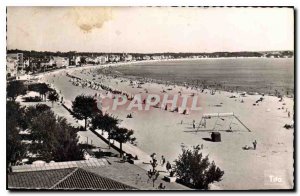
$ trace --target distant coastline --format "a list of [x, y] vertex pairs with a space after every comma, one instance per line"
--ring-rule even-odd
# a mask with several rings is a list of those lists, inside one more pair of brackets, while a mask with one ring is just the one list
[[168, 58], [179, 58], [196, 57], [196, 56], [205, 58], [205, 57], [209, 58], [232, 57], [234, 58], [239, 57], [262, 57], [273, 58], [271, 57], [278, 58], [288, 57], [290, 58], [294, 56], [294, 50], [286, 50], [264, 51], [248, 51], [230, 52], [226, 51], [222, 52], [168, 52], [148, 53], [144, 53], [128, 52], [124, 53], [118, 52], [84, 52], [70, 51], [66, 52], [36, 51], [32, 50], [30, 51], [26, 50], [14, 49], [7, 50], [7, 54], [12, 53], [23, 53], [24, 55], [41, 56], [55, 56], [68, 57], [74, 55], [85, 56], [110, 55], [132, 55], [133, 57], [154, 56], [164, 56]]
[[[89, 69], [93, 69], [109, 67], [113, 67], [130, 65], [147, 63], [162, 62], [182, 61], [190, 61], [205, 60], [209, 60], [228, 59], [250, 59], [261, 58], [268, 59], [268, 57], [218, 57], [216, 58], [186, 58], [174, 59], [170, 59], [150, 60], [133, 61], [127, 62], [121, 62], [109, 63], [93, 65], [91, 64], [83, 64], [83, 65], [78, 67], [74, 66], [70, 66], [67, 68], [51, 70], [46, 72], [42, 72], [40, 73], [34, 74], [35, 76], [44, 75], [45, 73], [54, 72], [59, 72], [65, 70], [74, 70], [74, 71], [78, 70]], [[293, 58], [295, 57], [290, 57]], [[283, 58], [278, 58], [281, 59]]]

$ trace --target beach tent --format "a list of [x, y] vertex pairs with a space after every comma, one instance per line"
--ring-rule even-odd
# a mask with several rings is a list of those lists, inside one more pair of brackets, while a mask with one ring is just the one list
[[218, 132], [212, 132], [211, 135], [211, 140], [214, 142], [221, 142], [221, 134]]
[[[235, 125], [242, 125], [247, 131], [252, 132], [233, 112], [228, 112], [230, 113], [207, 113], [203, 114], [196, 131], [212, 131], [216, 130], [233, 131], [232, 128]], [[208, 124], [207, 121], [211, 121], [210, 120], [215, 122]]]

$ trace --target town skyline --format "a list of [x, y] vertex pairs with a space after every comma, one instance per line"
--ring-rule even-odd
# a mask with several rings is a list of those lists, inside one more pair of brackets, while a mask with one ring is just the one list
[[294, 24], [294, 12], [292, 8], [271, 9], [267, 8], [247, 8], [243, 9], [227, 8], [210, 8], [158, 7], [95, 7], [91, 8], [83, 7], [33, 7], [29, 8], [23, 7], [7, 7], [7, 35], [7, 49], [14, 49], [44, 51], [57, 51], [66, 52], [70, 51], [87, 52], [120, 53], [155, 53], [172, 52], [176, 53], [183, 52], [191, 53], [206, 52], [272, 51], [287, 50], [293, 50]]

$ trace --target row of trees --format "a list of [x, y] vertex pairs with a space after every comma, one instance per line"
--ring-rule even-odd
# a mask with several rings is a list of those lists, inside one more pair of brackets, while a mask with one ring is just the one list
[[[48, 106], [44, 104], [38, 104], [34, 106], [25, 107], [21, 107], [20, 104], [14, 101], [7, 101], [6, 115], [7, 117], [6, 123], [7, 123], [6, 129], [7, 133], [7, 159], [8, 163], [14, 164], [23, 158], [27, 157], [28, 153], [30, 152], [37, 155], [37, 159], [48, 161], [52, 160], [57, 161], [64, 161], [81, 160], [83, 157], [83, 152], [78, 143], [77, 129], [68, 124], [65, 118], [56, 116]], [[31, 141], [31, 144], [22, 143], [23, 138], [18, 132], [26, 130], [30, 133], [25, 139]]]
[[[78, 95], [72, 103], [72, 108], [73, 116], [76, 118], [80, 120], [84, 120], [85, 122], [85, 131], [87, 128], [87, 123], [88, 119], [91, 119], [91, 130], [95, 131], [97, 129], [102, 130], [102, 135], [105, 130], [108, 134], [108, 139], [110, 140], [112, 139], [120, 143], [120, 153], [122, 153], [122, 144], [127, 142], [130, 141], [135, 141], [135, 138], [133, 137], [132, 136], [134, 132], [125, 128], [119, 127], [118, 125], [120, 121], [115, 117], [108, 114], [103, 114], [101, 110], [99, 109], [98, 109], [96, 100], [91, 96], [82, 95]], [[109, 144], [110, 146], [110, 142], [109, 140]]]
[[[57, 92], [44, 83], [37, 83], [28, 85], [24, 85], [22, 81], [10, 81], [7, 86], [7, 113], [8, 150], [8, 161], [12, 162], [26, 156], [26, 151], [23, 144], [21, 142], [22, 138], [20, 137], [19, 132], [21, 130], [29, 129], [31, 133], [30, 140], [32, 140], [32, 144], [30, 146], [30, 152], [37, 153], [44, 160], [72, 160], [75, 158], [80, 158], [81, 153], [74, 153], [74, 158], [72, 152], [76, 152], [77, 144], [77, 140], [74, 138], [78, 136], [73, 130], [77, 130], [69, 125], [68, 124], [65, 119], [57, 117], [54, 114], [47, 105], [40, 104], [26, 108], [19, 105], [15, 100], [17, 96], [26, 94], [26, 91], [35, 91], [39, 93], [43, 100], [45, 100], [47, 94], [49, 100], [52, 101], [52, 108], [53, 106], [53, 102], [60, 100]], [[128, 141], [133, 141], [136, 139], [132, 137], [134, 131], [124, 128], [118, 127], [119, 121], [118, 119], [107, 114], [103, 115], [103, 113], [98, 109], [96, 101], [93, 97], [81, 95], [76, 97], [73, 103], [73, 115], [78, 119], [85, 120], [85, 131], [87, 126], [87, 120], [91, 118], [92, 130], [99, 129], [108, 132], [109, 138], [119, 142], [121, 151], [122, 153], [122, 144]], [[64, 138], [60, 133], [68, 133], [72, 135], [66, 137], [66, 141], [58, 141]], [[56, 146], [63, 142], [71, 146]], [[68, 152], [69, 148], [74, 149]], [[76, 154], [80, 157], [75, 156]], [[14, 113], [10, 115], [9, 113]]]

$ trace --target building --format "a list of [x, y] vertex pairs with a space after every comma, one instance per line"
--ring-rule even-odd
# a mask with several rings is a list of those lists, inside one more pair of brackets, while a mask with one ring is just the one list
[[150, 59], [157, 60], [161, 60], [163, 58], [161, 56], [155, 55], [150, 57], [152, 58]]
[[20, 73], [21, 74], [23, 74], [24, 70], [24, 62], [23, 53], [11, 53], [7, 54], [7, 64], [8, 62], [7, 66], [10, 67], [6, 70], [10, 72], [9, 73], [15, 74], [16, 75]]
[[125, 61], [132, 61], [133, 59], [132, 55], [126, 55], [125, 57]]
[[121, 56], [119, 55], [110, 55], [108, 59], [109, 59], [109, 62], [120, 62], [121, 60]]
[[143, 60], [150, 60], [152, 58], [150, 56], [146, 55], [144, 57], [143, 55]]
[[17, 60], [8, 56], [6, 58], [6, 74], [8, 78], [12, 77], [16, 77], [17, 75], [17, 67], [18, 63]]
[[97, 63], [100, 64], [105, 64], [108, 60], [108, 56], [98, 56], [97, 59]]
[[25, 68], [30, 66], [30, 64], [29, 59], [25, 60], [24, 61], [24, 66]]
[[87, 65], [88, 64], [96, 64], [97, 63], [97, 59], [94, 57], [86, 57], [85, 61]]
[[[66, 190], [157, 190], [158, 185], [165, 182], [162, 178], [158, 178], [155, 183], [154, 187], [152, 183], [148, 183], [149, 177], [146, 170], [137, 165], [120, 161], [120, 158], [114, 157], [107, 157], [98, 159], [94, 158], [87, 160], [72, 161], [64, 162], [55, 162], [51, 161], [48, 163], [41, 161], [35, 161], [36, 164], [30, 164], [15, 166], [11, 166], [7, 175], [7, 188], [11, 190], [23, 189], [32, 190], [36, 189], [51, 190], [63, 189]], [[165, 185], [167, 190], [189, 190], [191, 189], [178, 183], [169, 183]]]
[[12, 172], [8, 173], [8, 189], [15, 190], [20, 189], [35, 190], [33, 189], [54, 190], [137, 190], [137, 188], [122, 183], [118, 181], [101, 175], [96, 173], [91, 172], [89, 168], [97, 168], [106, 167], [107, 163], [106, 159], [97, 159], [90, 161], [82, 161], [62, 162], [58, 163], [54, 162], [48, 163], [43, 163], [41, 160], [39, 164], [31, 165], [13, 166]]
[[75, 65], [77, 66], [81, 66], [81, 64], [83, 60], [81, 59], [86, 59], [84, 57], [80, 56], [76, 56], [75, 59]]
[[67, 68], [69, 65], [69, 58], [65, 57], [61, 57], [55, 56], [56, 57], [52, 57], [52, 59], [50, 61], [52, 65], [56, 65], [57, 68]]

